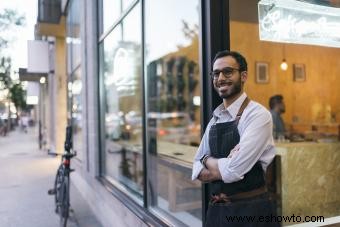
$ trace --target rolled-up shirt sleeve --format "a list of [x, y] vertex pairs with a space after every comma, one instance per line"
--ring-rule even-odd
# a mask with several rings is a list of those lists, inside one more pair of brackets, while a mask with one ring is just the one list
[[209, 139], [209, 135], [208, 137], [210, 126], [211, 128], [211, 122], [213, 121], [210, 121], [203, 136], [199, 147], [196, 153], [193, 163], [192, 176], [192, 180], [196, 180], [204, 167], [200, 162], [200, 160], [204, 155], [209, 154], [210, 154]]
[[245, 125], [239, 128], [240, 134], [239, 150], [235, 154], [230, 157], [222, 158], [218, 160], [218, 166], [222, 179], [226, 183], [230, 183], [238, 181], [243, 179], [245, 174], [254, 166], [256, 162], [261, 161], [261, 156], [265, 156], [264, 159], [269, 160], [273, 159], [275, 155], [272, 140], [272, 121], [271, 116], [269, 112], [265, 110], [261, 111], [255, 111], [251, 113], [248, 113], [248, 116], [242, 116], [240, 120], [240, 124], [243, 117], [245, 119], [242, 125]]
[[198, 177], [200, 173], [204, 167], [203, 166], [200, 162], [201, 161], [194, 161], [193, 165], [192, 176], [192, 180], [196, 180]]

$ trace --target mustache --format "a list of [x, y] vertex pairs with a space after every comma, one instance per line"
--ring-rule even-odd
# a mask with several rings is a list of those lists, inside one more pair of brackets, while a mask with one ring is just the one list
[[234, 83], [231, 81], [220, 81], [222, 82], [218, 82], [217, 85], [218, 86], [228, 85], [232, 85]]

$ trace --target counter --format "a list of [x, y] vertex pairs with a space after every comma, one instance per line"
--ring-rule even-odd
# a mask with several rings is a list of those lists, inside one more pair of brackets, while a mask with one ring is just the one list
[[[279, 215], [311, 216], [323, 216], [326, 218], [340, 215], [340, 143], [330, 143], [301, 142], [297, 143], [280, 143], [276, 144], [276, 156], [274, 172], [271, 173], [272, 184], [275, 191], [278, 204]], [[157, 165], [154, 179], [158, 178], [158, 194], [169, 202], [169, 210], [174, 212], [195, 210], [201, 207], [201, 183], [198, 181], [191, 181], [192, 161], [198, 147], [195, 147], [171, 143], [162, 141], [157, 143]], [[122, 147], [125, 147], [125, 152], [137, 154], [138, 160], [142, 160], [142, 150], [140, 145], [134, 145], [134, 143], [120, 143], [122, 144], [115, 143], [111, 144], [107, 144], [109, 153], [113, 154], [121, 151]], [[131, 171], [133, 176], [137, 175], [138, 171]], [[190, 196], [184, 193], [190, 191]]]
[[304, 142], [300, 143], [286, 143], [276, 144], [277, 150], [276, 170], [277, 178], [277, 188], [282, 208], [282, 215], [289, 215], [312, 216], [312, 215], [325, 217], [340, 216], [340, 143], [325, 143]]

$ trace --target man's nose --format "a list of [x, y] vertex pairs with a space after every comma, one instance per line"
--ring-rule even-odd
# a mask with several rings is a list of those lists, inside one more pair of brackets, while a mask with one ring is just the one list
[[[218, 80], [223, 79], [225, 79], [226, 78], [221, 70], [218, 75]], [[222, 75], [222, 76], [221, 77], [221, 75]]]

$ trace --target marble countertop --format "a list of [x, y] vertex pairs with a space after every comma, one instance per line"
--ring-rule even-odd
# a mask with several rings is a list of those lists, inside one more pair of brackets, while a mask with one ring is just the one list
[[340, 144], [340, 142], [284, 142], [282, 143], [275, 143], [275, 146], [278, 147], [300, 147], [311, 146], [315, 146], [336, 145], [336, 146]]

